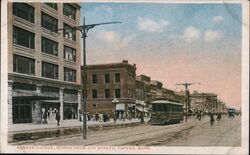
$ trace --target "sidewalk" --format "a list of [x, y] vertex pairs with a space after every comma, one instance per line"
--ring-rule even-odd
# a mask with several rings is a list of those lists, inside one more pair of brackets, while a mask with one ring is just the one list
[[[8, 128], [8, 142], [11, 143], [16, 143], [35, 140], [45, 138], [49, 138], [62, 136], [71, 135], [82, 134], [82, 131], [83, 123], [78, 120], [65, 120], [59, 124], [61, 125], [57, 127], [57, 123], [53, 121], [49, 122], [48, 120], [48, 124], [18, 124], [10, 125]], [[114, 128], [122, 128], [126, 127], [133, 126], [140, 124], [140, 119], [133, 119], [131, 120], [125, 119], [125, 121], [121, 120], [117, 120], [115, 123], [113, 119], [112, 118], [109, 122], [89, 121], [87, 121], [87, 128], [88, 132], [95, 131], [106, 130]], [[145, 123], [150, 120], [147, 118], [145, 118]]]
[[[54, 121], [48, 122], [48, 124], [31, 124], [33, 123], [25, 124], [14, 124], [9, 126], [8, 128], [8, 132], [11, 133], [16, 133], [32, 131], [38, 130], [42, 131], [43, 130], [53, 129], [66, 128], [75, 127], [79, 127], [83, 126], [83, 122], [81, 122], [78, 120], [62, 120], [64, 121], [60, 122], [60, 126], [57, 126], [57, 123]], [[139, 123], [140, 121], [140, 119], [136, 119], [128, 120], [130, 119], [125, 119], [125, 121], [121, 120], [117, 120], [115, 123], [113, 119], [109, 119], [111, 120], [108, 122], [91, 121], [87, 121], [87, 125], [88, 127], [102, 125], [114, 125], [135, 123]], [[146, 123], [149, 119], [147, 118], [144, 118], [144, 119]]]

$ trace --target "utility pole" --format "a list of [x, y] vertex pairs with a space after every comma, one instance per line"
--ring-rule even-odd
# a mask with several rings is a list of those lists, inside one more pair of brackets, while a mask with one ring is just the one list
[[185, 87], [185, 95], [186, 107], [185, 105], [186, 113], [185, 122], [187, 122], [187, 119], [190, 106], [189, 103], [189, 92], [188, 88], [190, 85], [199, 84], [200, 86], [200, 83], [189, 83], [186, 81], [185, 83], [175, 84], [176, 85], [181, 85]]
[[90, 24], [86, 25], [85, 22], [85, 16], [83, 19], [83, 25], [74, 27], [72, 28], [65, 28], [57, 29], [58, 31], [61, 30], [69, 29], [78, 30], [80, 31], [82, 35], [81, 38], [83, 38], [83, 71], [81, 75], [83, 83], [81, 98], [82, 96], [82, 105], [83, 123], [83, 139], [87, 139], [87, 117], [86, 119], [87, 113], [87, 102], [86, 104], [87, 97], [86, 93], [87, 89], [86, 90], [87, 83], [86, 78], [87, 80], [87, 73], [86, 56], [86, 42], [87, 34], [89, 30], [95, 28], [93, 27], [107, 24], [117, 24], [122, 22], [108, 22], [104, 23]]

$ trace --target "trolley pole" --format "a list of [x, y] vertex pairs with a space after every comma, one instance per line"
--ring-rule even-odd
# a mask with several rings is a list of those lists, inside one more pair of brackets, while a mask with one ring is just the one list
[[[186, 106], [185, 104], [186, 113], [185, 122], [187, 122], [188, 112], [189, 114], [189, 107], [190, 109], [189, 104], [189, 92], [188, 87], [191, 85], [197, 84], [196, 83], [192, 83], [184, 82], [186, 83], [174, 84], [177, 85], [181, 85], [185, 87], [185, 100]], [[197, 83], [198, 84], [200, 85], [200, 83]]]
[[117, 24], [122, 22], [110, 22], [104, 23], [90, 24], [86, 25], [85, 22], [85, 16], [83, 19], [83, 25], [74, 27], [72, 28], [66, 28], [56, 29], [59, 30], [63, 30], [67, 29], [78, 30], [80, 31], [82, 35], [81, 38], [83, 38], [83, 70], [81, 75], [83, 84], [82, 91], [82, 96], [81, 94], [82, 100], [82, 105], [83, 123], [83, 139], [87, 139], [87, 105], [86, 101], [87, 99], [86, 90], [87, 92], [86, 86], [87, 88], [87, 80], [86, 82], [87, 77], [87, 73], [86, 56], [86, 42], [87, 34], [89, 30], [94, 28], [96, 26], [108, 24]]

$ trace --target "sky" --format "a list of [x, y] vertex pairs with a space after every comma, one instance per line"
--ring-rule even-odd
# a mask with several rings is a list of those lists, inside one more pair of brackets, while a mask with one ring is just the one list
[[197, 90], [198, 92], [213, 93], [217, 94], [219, 99], [225, 102], [228, 106], [239, 108], [241, 103], [241, 53], [242, 9], [240, 4], [185, 4], [151, 3], [81, 3], [81, 18], [85, 17], [85, 24], [92, 24], [106, 22], [122, 22], [121, 24], [105, 25], [96, 27], [88, 32], [86, 49], [87, 53], [87, 64], [94, 64], [120, 62], [127, 59], [130, 64], [136, 64], [137, 69], [136, 72], [137, 75], [143, 74], [151, 77], [151, 80], [161, 81], [164, 87], [170, 89], [178, 91], [184, 90], [184, 87], [174, 85], [178, 83], [189, 82], [200, 83], [200, 85], [196, 84], [189, 87], [189, 91]]

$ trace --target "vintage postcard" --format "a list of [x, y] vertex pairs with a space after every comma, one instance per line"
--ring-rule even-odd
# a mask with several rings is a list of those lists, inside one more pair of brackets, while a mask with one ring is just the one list
[[1, 137], [0, 153], [66, 153], [129, 154], [249, 154], [249, 4], [248, 0], [217, 0], [211, 1], [199, 0], [147, 0], [143, 1], [127, 0], [122, 1], [112, 0], [108, 1], [84, 0], [44, 0], [39, 1], [3, 0], [1, 4]]

